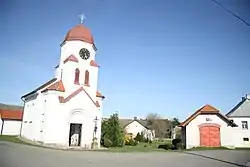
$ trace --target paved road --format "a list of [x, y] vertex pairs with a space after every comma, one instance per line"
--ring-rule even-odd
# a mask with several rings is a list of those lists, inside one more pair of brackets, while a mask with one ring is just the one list
[[[177, 167], [230, 167], [241, 166], [250, 160], [250, 151], [245, 151], [199, 151], [186, 153], [168, 152], [134, 153], [116, 153], [104, 152], [72, 151], [65, 151], [48, 149], [5, 142], [0, 142], [0, 167], [76, 167], [131, 167]], [[206, 157], [209, 156], [210, 158]]]

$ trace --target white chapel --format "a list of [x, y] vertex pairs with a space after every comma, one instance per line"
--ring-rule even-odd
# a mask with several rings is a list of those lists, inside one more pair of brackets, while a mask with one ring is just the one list
[[21, 137], [34, 141], [46, 144], [50, 144], [68, 147], [77, 146], [75, 147], [91, 148], [95, 142], [95, 148], [100, 146], [100, 145], [102, 110], [102, 102], [105, 97], [97, 90], [98, 80], [98, 73], [99, 67], [95, 60], [96, 53], [97, 49], [94, 43], [93, 37], [89, 29], [80, 22], [82, 24], [77, 25], [68, 31], [64, 40], [61, 44], [61, 53], [59, 63], [59, 65], [55, 67], [55, 76], [49, 81], [27, 94], [21, 97], [24, 102], [24, 109], [21, 132]]

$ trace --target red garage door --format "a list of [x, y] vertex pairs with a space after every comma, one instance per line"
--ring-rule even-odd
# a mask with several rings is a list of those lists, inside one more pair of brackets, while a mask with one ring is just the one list
[[200, 126], [200, 146], [205, 147], [219, 147], [221, 146], [220, 141], [220, 127], [211, 125], [207, 125], [205, 126]]

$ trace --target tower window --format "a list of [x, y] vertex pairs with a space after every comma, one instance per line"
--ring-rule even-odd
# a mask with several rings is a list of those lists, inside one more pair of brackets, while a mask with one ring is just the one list
[[79, 84], [79, 78], [80, 72], [78, 68], [76, 69], [75, 70], [75, 78], [74, 82], [75, 84]]
[[84, 83], [85, 85], [89, 85], [89, 71], [87, 69], [85, 72], [85, 79]]

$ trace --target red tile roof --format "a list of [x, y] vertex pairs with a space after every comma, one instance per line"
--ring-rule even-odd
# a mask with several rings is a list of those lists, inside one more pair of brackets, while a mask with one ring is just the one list
[[231, 123], [231, 121], [229, 119], [219, 112], [219, 110], [212, 106], [208, 104], [204, 106], [199, 109], [189, 117], [183, 122], [179, 125], [182, 126], [186, 126], [194, 119], [199, 115], [202, 114], [216, 114], [225, 120], [226, 122]]
[[65, 59], [64, 62], [65, 63], [69, 62], [67, 61], [78, 62], [78, 59], [73, 55], [71, 55]]
[[20, 110], [15, 111], [9, 110], [4, 110], [0, 109], [0, 118], [4, 120], [22, 120], [23, 112]]
[[94, 44], [94, 40], [92, 35], [89, 29], [83, 25], [81, 24], [79, 25], [78, 25], [74, 27], [70, 30], [68, 32], [63, 42], [67, 41], [78, 40], [92, 44]]
[[83, 87], [80, 87], [80, 88], [68, 96], [68, 97], [65, 98], [62, 96], [57, 97], [59, 98], [60, 103], [65, 103], [74, 97], [82, 91], [84, 91], [86, 94], [94, 104], [95, 105], [97, 106], [95, 107], [100, 107], [99, 103], [96, 103], [87, 92]]
[[96, 97], [106, 98], [104, 97], [106, 96], [103, 96], [98, 90], [96, 93]]
[[40, 90], [48, 86], [57, 80], [57, 78], [54, 78], [50, 80], [45, 83], [34, 90], [33, 91], [22, 96], [21, 98], [24, 98], [34, 93], [35, 93]]
[[90, 61], [90, 66], [97, 67], [101, 67], [93, 60]]
[[49, 90], [54, 90], [58, 91], [65, 92], [65, 90], [63, 82], [61, 80], [59, 81], [58, 81], [48, 87], [41, 92], [43, 92]]

